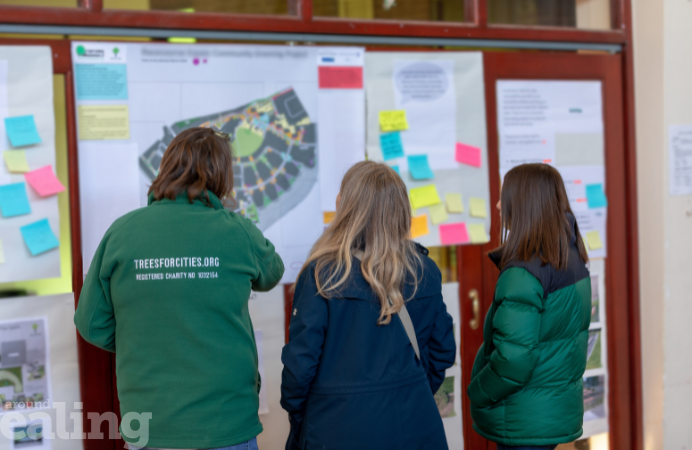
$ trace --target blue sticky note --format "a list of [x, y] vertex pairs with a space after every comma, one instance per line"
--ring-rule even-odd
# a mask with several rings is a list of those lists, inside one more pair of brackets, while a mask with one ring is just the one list
[[431, 179], [435, 177], [428, 163], [428, 155], [408, 155], [408, 161], [409, 171], [412, 177], [416, 180], [420, 180]]
[[33, 115], [27, 115], [25, 116], [8, 117], [4, 119], [6, 132], [13, 147], [19, 147], [36, 144], [42, 142], [36, 127]]
[[37, 255], [57, 247], [59, 247], [59, 242], [53, 232], [47, 219], [43, 219], [19, 228], [21, 232], [25, 242], [30, 251], [33, 256]]
[[385, 133], [380, 135], [380, 142], [383, 155], [385, 161], [396, 158], [405, 156], [401, 139], [400, 133], [398, 132]]
[[78, 100], [128, 100], [128, 94], [127, 69], [127, 64], [75, 64], [75, 75], [76, 95]]
[[31, 213], [31, 209], [27, 195], [25, 182], [10, 184], [0, 186], [0, 210], [4, 218], [27, 214]]
[[598, 208], [607, 206], [607, 199], [605, 194], [603, 188], [602, 184], [594, 184], [586, 185], [586, 193], [588, 205], [589, 208]]
[[401, 175], [400, 169], [398, 165], [394, 165], [396, 166], [391, 166], [392, 170], [393, 169], [400, 177]]

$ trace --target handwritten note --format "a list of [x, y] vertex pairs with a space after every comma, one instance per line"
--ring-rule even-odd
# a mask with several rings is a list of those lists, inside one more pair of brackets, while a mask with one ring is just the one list
[[0, 186], [0, 210], [5, 218], [17, 216], [31, 213], [31, 208], [28, 199], [26, 191], [25, 183], [21, 182], [22, 183], [17, 183]]
[[24, 150], [11, 150], [3, 152], [3, 156], [7, 167], [9, 172], [14, 173], [24, 173], [29, 171], [30, 169], [26, 159], [26, 155]]
[[421, 215], [413, 217], [411, 227], [411, 237], [415, 239], [415, 238], [429, 234], [428, 222], [427, 220], [428, 218], [426, 214]]
[[440, 225], [439, 230], [441, 242], [442, 246], [464, 244], [470, 241], [469, 235], [467, 229], [466, 224], [462, 222], [463, 223], [457, 223], [442, 225]]
[[598, 230], [594, 230], [586, 233], [586, 238], [588, 245], [589, 250], [597, 250], [603, 248], [603, 244]]
[[601, 183], [596, 184], [592, 184], [586, 185], [586, 193], [588, 205], [589, 208], [598, 208], [607, 206], [607, 199], [605, 194]]
[[19, 147], [41, 143], [41, 139], [38, 133], [35, 123], [33, 114], [24, 116], [8, 117], [4, 119], [6, 132], [12, 146], [15, 147]]
[[48, 165], [33, 171], [27, 172], [24, 176], [26, 180], [38, 194], [44, 197], [56, 194], [65, 190], [65, 188], [58, 179], [54, 173], [52, 167]]
[[59, 247], [59, 242], [53, 232], [47, 219], [43, 219], [36, 222], [20, 227], [20, 231], [28, 248], [33, 256], [43, 253], [54, 248]]
[[434, 178], [434, 174], [429, 165], [427, 155], [409, 155], [408, 158], [408, 164], [411, 175], [415, 180], [423, 180], [430, 179]]
[[380, 144], [383, 155], [384, 160], [387, 161], [391, 159], [402, 157], [404, 156], [404, 151], [401, 139], [400, 133], [398, 132], [384, 133], [380, 135]]
[[429, 210], [432, 223], [435, 225], [442, 223], [448, 220], [448, 216], [444, 204], [440, 203], [439, 204], [430, 206]]
[[473, 217], [482, 218], [486, 218], [487, 216], [485, 201], [483, 198], [470, 198], [470, 215]]
[[408, 123], [406, 117], [406, 110], [390, 110], [388, 111], [381, 111], [379, 114], [379, 121], [381, 130], [385, 132], [390, 131], [399, 131], [408, 129]]
[[463, 213], [464, 209], [462, 199], [462, 195], [457, 193], [446, 193], [445, 196], [447, 211], [450, 213]]
[[328, 224], [332, 222], [336, 213], [334, 212], [323, 212], [323, 222], [324, 224]]
[[461, 143], [457, 142], [456, 145], [455, 159], [457, 162], [475, 167], [481, 167], [481, 152], [480, 148], [475, 147]]
[[481, 222], [476, 224], [472, 224], [468, 225], [468, 230], [471, 242], [475, 244], [480, 244], [489, 242], [489, 238], [485, 230], [485, 226]]
[[423, 187], [414, 188], [410, 190], [410, 197], [413, 209], [416, 209], [441, 203], [440, 197], [439, 196], [435, 185], [431, 184], [432, 185], [421, 186]]

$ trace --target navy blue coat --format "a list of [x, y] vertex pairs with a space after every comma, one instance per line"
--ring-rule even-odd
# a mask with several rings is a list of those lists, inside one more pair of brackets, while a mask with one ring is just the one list
[[[314, 265], [305, 271], [297, 281], [290, 327], [290, 340], [282, 352], [283, 369], [281, 394], [281, 405], [289, 414], [291, 430], [286, 449], [364, 450], [371, 449], [448, 449], [442, 421], [433, 396], [443, 381], [446, 369], [454, 364], [456, 351], [452, 319], [446, 310], [441, 293], [441, 274], [435, 263], [426, 256], [427, 250], [421, 247], [423, 265], [419, 269], [419, 284], [414, 298], [406, 303], [415, 328], [421, 357], [419, 362], [397, 314], [386, 326], [377, 325], [380, 309], [379, 301], [360, 271], [360, 262], [354, 258], [351, 279], [337, 297], [326, 299], [318, 294], [314, 278]], [[403, 298], [410, 298], [413, 287], [406, 285]]]

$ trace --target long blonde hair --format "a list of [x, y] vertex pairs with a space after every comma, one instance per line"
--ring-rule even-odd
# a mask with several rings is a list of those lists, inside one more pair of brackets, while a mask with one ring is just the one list
[[356, 164], [348, 170], [342, 181], [340, 191], [341, 201], [333, 221], [313, 246], [307, 260], [301, 270], [301, 274], [315, 260], [315, 279], [318, 291], [325, 298], [334, 297], [350, 278], [353, 252], [362, 251], [361, 272], [379, 299], [381, 306], [378, 324], [383, 325], [390, 323], [392, 314], [398, 313], [404, 302], [402, 291], [406, 282], [414, 284], [414, 295], [418, 284], [417, 269], [421, 264], [421, 259], [414, 243], [410, 240], [411, 210], [406, 187], [398, 174], [386, 165], [366, 160]]

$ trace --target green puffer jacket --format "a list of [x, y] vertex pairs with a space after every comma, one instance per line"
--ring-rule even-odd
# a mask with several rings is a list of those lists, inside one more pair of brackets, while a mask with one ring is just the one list
[[[539, 257], [529, 262], [515, 261], [508, 263], [501, 273], [497, 284], [493, 303], [486, 318], [484, 328], [484, 343], [477, 354], [468, 391], [474, 428], [479, 434], [491, 441], [511, 446], [540, 446], [571, 442], [582, 435], [583, 413], [583, 374], [586, 367], [588, 331], [591, 313], [591, 286], [587, 266], [579, 257], [573, 232], [568, 264], [564, 270], [559, 271], [549, 265], [542, 265]], [[570, 214], [566, 214], [574, 230], [575, 218]], [[490, 256], [497, 263], [498, 255]]]

